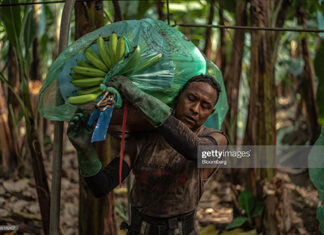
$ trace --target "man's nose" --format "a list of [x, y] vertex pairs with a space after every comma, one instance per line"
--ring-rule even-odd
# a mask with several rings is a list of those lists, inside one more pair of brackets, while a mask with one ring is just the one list
[[195, 103], [191, 105], [191, 110], [193, 113], [194, 114], [198, 114], [199, 110], [199, 103]]

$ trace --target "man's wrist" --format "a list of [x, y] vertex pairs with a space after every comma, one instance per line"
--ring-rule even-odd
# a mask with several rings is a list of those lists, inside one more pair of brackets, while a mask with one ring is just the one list
[[84, 177], [90, 177], [95, 175], [101, 170], [102, 166], [101, 162], [98, 157], [96, 152], [93, 146], [90, 146], [87, 150], [83, 151], [78, 151], [77, 156], [78, 154], [78, 159], [79, 165], [80, 175]]

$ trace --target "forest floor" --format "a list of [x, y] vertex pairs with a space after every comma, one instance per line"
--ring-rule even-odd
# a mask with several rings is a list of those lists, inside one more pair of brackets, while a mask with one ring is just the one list
[[[235, 194], [243, 190], [239, 184], [235, 185], [231, 184], [231, 175], [229, 170], [222, 170], [215, 174], [213, 179], [209, 182], [206, 190], [201, 200], [196, 216], [197, 225], [203, 235], [211, 234], [215, 235], [220, 234], [227, 235], [234, 234], [249, 235], [256, 234], [256, 230], [251, 228], [239, 229], [225, 232], [225, 228], [233, 219], [234, 215], [239, 216], [238, 211], [242, 211], [239, 207]], [[0, 225], [13, 225], [18, 226], [18, 230], [8, 234], [43, 234], [41, 226], [39, 207], [37, 201], [37, 197], [33, 177], [4, 179], [0, 175]], [[281, 183], [281, 191], [284, 191], [286, 196], [282, 200], [291, 200], [290, 207], [285, 207], [285, 202], [282, 209], [286, 212], [284, 224], [287, 232], [284, 234], [317, 234], [316, 209], [320, 203], [317, 194], [309, 179], [307, 171], [296, 174], [281, 171], [277, 173], [277, 177]], [[65, 235], [78, 234], [78, 209], [79, 177], [76, 156], [69, 147], [63, 157], [62, 175], [61, 188], [61, 212], [60, 223]], [[121, 217], [125, 216], [125, 210], [127, 210], [127, 194], [119, 193], [116, 196], [118, 226], [122, 220]], [[48, 179], [49, 187], [51, 184], [51, 157], [44, 159], [46, 171], [48, 175]], [[119, 234], [125, 234], [122, 230]]]

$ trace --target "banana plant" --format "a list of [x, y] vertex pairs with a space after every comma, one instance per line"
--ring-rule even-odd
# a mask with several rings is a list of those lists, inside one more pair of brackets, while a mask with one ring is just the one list
[[[37, 129], [37, 118], [35, 121], [36, 114], [33, 113], [30, 97], [29, 86], [29, 73], [31, 61], [31, 54], [30, 52], [32, 43], [35, 37], [35, 22], [33, 15], [32, 9], [29, 5], [22, 8], [19, 6], [7, 6], [0, 8], [0, 18], [6, 30], [8, 39], [14, 49], [16, 55], [21, 86], [21, 96], [15, 93], [14, 93], [23, 111], [24, 118], [26, 127], [26, 131], [29, 149], [31, 154], [33, 171], [35, 180], [42, 218], [43, 226], [45, 234], [48, 234], [48, 230], [50, 205], [49, 190], [47, 182], [47, 177], [45, 172]], [[1, 75], [1, 82], [3, 82], [12, 90], [7, 80]], [[5, 0], [1, 3], [17, 3], [17, 0]]]
[[227, 229], [231, 229], [236, 228], [242, 226], [247, 222], [251, 228], [253, 225], [253, 219], [259, 215], [260, 214], [261, 214], [264, 208], [264, 203], [260, 201], [256, 201], [251, 192], [245, 190], [240, 194], [239, 199], [239, 204], [243, 210], [244, 210], [246, 215], [244, 216], [239, 216], [233, 219], [233, 221], [225, 228]]

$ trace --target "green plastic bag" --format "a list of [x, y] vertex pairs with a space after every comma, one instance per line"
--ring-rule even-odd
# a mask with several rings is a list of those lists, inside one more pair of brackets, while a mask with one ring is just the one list
[[[65, 102], [69, 96], [75, 95], [76, 88], [71, 85], [71, 78], [69, 74], [72, 67], [76, 65], [76, 59], [82, 59], [84, 49], [90, 46], [96, 50], [95, 42], [99, 35], [107, 38], [114, 32], [119, 36], [124, 36], [128, 50], [137, 45], [141, 47], [141, 56], [140, 61], [147, 56], [153, 55], [157, 53], [162, 53], [163, 57], [158, 63], [140, 74], [130, 75], [129, 79], [143, 91], [160, 99], [171, 106], [173, 100], [181, 88], [191, 77], [202, 74], [209, 74], [216, 78], [221, 86], [222, 91], [214, 113], [206, 123], [208, 127], [219, 129], [225, 117], [228, 107], [225, 89], [221, 73], [216, 65], [203, 56], [199, 50], [185, 35], [161, 21], [150, 19], [121, 21], [100, 28], [82, 37], [73, 43], [61, 53], [51, 67], [39, 95], [39, 102], [38, 109], [41, 115], [49, 120], [60, 121], [69, 121], [78, 107], [66, 103], [56, 107], [56, 92], [59, 87]], [[120, 61], [106, 76], [107, 80], [110, 76], [118, 74], [119, 67], [124, 61]]]

